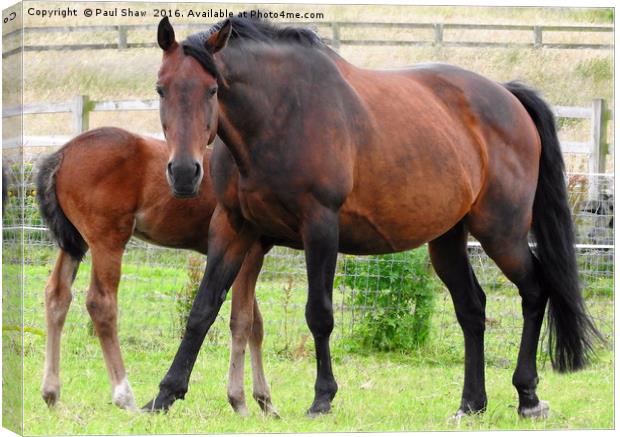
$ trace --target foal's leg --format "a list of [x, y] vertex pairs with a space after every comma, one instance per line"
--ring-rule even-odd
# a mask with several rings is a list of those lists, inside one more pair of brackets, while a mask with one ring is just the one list
[[233, 227], [225, 213], [217, 207], [212, 217], [209, 228], [208, 259], [205, 274], [200, 285], [197, 295], [192, 306], [183, 338], [171, 366], [159, 386], [159, 392], [156, 398], [146, 404], [143, 409], [147, 411], [168, 410], [176, 399], [183, 399], [188, 389], [189, 379], [199, 351], [208, 330], [214, 321], [226, 296], [227, 291], [237, 275], [248, 250], [256, 240], [256, 235], [243, 223], [239, 229]]
[[64, 251], [60, 249], [55, 266], [46, 286], [45, 295], [45, 304], [47, 329], [45, 367], [41, 392], [43, 398], [49, 406], [53, 406], [58, 400], [60, 391], [59, 369], [60, 363], [60, 343], [62, 331], [68, 310], [72, 299], [71, 286], [77, 273], [79, 262]]
[[466, 249], [467, 233], [463, 224], [459, 224], [442, 236], [429, 243], [429, 250], [433, 266], [438, 275], [450, 291], [456, 313], [457, 319], [463, 331], [465, 342], [465, 366], [464, 385], [460, 407], [455, 415], [457, 419], [467, 414], [483, 412], [487, 405], [487, 398], [485, 388], [484, 355], [485, 311], [486, 297], [475, 276], [469, 261]]
[[525, 235], [507, 240], [481, 240], [484, 249], [508, 278], [512, 282], [517, 286], [522, 300], [522, 312], [524, 321], [517, 365], [512, 381], [519, 395], [519, 401], [518, 414], [523, 417], [547, 417], [549, 408], [547, 401], [540, 401], [536, 394], [538, 379], [536, 364], [537, 347], [548, 297], [541, 287], [537, 272], [538, 266], [537, 260], [531, 252]]
[[279, 418], [279, 414], [272, 404], [271, 399], [270, 390], [264, 372], [262, 360], [263, 323], [262, 315], [261, 315], [256, 297], [254, 297], [254, 317], [249, 342], [251, 356], [253, 379], [253, 396], [265, 414]]
[[255, 286], [263, 261], [263, 250], [258, 242], [251, 249], [246, 256], [242, 266], [232, 287], [232, 301], [230, 322], [231, 338], [231, 344], [228, 389], [228, 398], [233, 410], [244, 416], [248, 414], [245, 398], [244, 387], [244, 372], [245, 348], [252, 330], [254, 307]]
[[338, 218], [337, 213], [321, 206], [302, 226], [302, 235], [306, 259], [309, 292], [305, 313], [307, 323], [314, 337], [317, 363], [317, 376], [315, 384], [315, 398], [307, 413], [310, 417], [329, 412], [331, 408], [331, 403], [338, 389], [332, 370], [329, 341], [334, 325], [332, 298], [333, 285], [338, 249]]
[[91, 246], [92, 260], [92, 269], [91, 282], [87, 297], [86, 305], [92, 320], [101, 345], [104, 358], [113, 390], [113, 403], [118, 406], [130, 410], [136, 410], [134, 396], [126, 376], [119, 343], [117, 329], [117, 295], [121, 272], [121, 259], [124, 251], [123, 247], [112, 249], [96, 246]]

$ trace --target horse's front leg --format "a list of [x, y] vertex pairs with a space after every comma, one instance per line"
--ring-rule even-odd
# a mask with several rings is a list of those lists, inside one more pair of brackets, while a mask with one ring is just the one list
[[149, 411], [168, 410], [175, 400], [183, 399], [188, 389], [189, 379], [199, 351], [209, 329], [215, 320], [225, 298], [227, 292], [240, 269], [247, 252], [256, 238], [245, 223], [236, 228], [230, 223], [228, 216], [219, 206], [212, 217], [209, 229], [208, 260], [204, 276], [191, 309], [183, 338], [170, 368], [160, 383], [158, 396], [144, 406], [142, 410]]
[[329, 341], [334, 324], [332, 301], [332, 292], [338, 249], [338, 213], [320, 206], [310, 214], [303, 223], [302, 232], [307, 268], [308, 282], [308, 298], [305, 312], [307, 323], [314, 337], [317, 363], [317, 376], [315, 386], [315, 398], [307, 413], [310, 417], [329, 412], [331, 408], [331, 403], [338, 389], [332, 370]]

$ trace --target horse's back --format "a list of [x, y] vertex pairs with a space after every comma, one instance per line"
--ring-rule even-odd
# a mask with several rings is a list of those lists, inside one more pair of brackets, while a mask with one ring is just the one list
[[[416, 68], [417, 78], [427, 86], [448, 105], [455, 108], [456, 116], [468, 121], [472, 132], [478, 132], [482, 153], [485, 157], [482, 186], [469, 214], [470, 227], [473, 233], [482, 236], [488, 233], [495, 233], [501, 228], [511, 223], [515, 229], [528, 228], [531, 221], [532, 208], [537, 184], [541, 149], [540, 138], [536, 127], [527, 111], [514, 95], [503, 86], [475, 73], [457, 67], [441, 64], [432, 64]], [[502, 215], [497, 212], [505, 211]]]
[[[414, 247], [441, 235], [468, 214], [493, 186], [509, 192], [508, 184], [514, 184], [519, 177], [529, 181], [537, 172], [538, 140], [535, 127], [521, 104], [502, 86], [472, 72], [444, 64], [423, 64], [406, 69], [376, 72], [363, 71], [360, 78], [350, 80], [365, 100], [373, 129], [368, 141], [358, 147], [355, 174], [360, 176], [341, 211], [341, 219], [346, 251], [367, 252], [401, 250]], [[526, 197], [530, 195], [535, 183], [526, 186]], [[366, 246], [365, 241], [375, 242], [375, 247]]]

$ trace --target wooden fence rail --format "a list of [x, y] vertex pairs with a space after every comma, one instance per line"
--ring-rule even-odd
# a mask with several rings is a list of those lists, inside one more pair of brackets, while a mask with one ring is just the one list
[[[604, 99], [594, 99], [589, 107], [579, 107], [557, 106], [552, 107], [556, 118], [589, 119], [591, 124], [589, 141], [562, 141], [561, 145], [564, 153], [571, 153], [588, 155], [588, 173], [595, 174], [606, 173], [606, 158], [613, 145], [608, 144], [606, 134], [609, 122], [612, 118], [612, 111], [608, 109]], [[56, 103], [33, 103], [20, 106], [4, 107], [2, 113], [3, 118], [25, 115], [61, 113], [72, 113], [73, 134], [77, 135], [89, 129], [89, 116], [91, 112], [112, 111], [116, 112], [129, 111], [153, 111], [159, 109], [159, 100], [144, 100], [92, 101], [86, 96], [80, 95], [74, 97], [71, 101]], [[28, 136], [3, 140], [3, 148], [12, 148], [25, 147], [29, 148], [59, 146], [70, 140], [71, 136]], [[598, 188], [593, 183], [590, 187], [592, 197], [596, 196]], [[148, 135], [163, 139], [161, 133], [152, 134]]]
[[[439, 23], [399, 23], [322, 21], [324, 22], [297, 22], [278, 23], [284, 25], [298, 25], [320, 28], [327, 28], [324, 41], [337, 50], [342, 46], [375, 46], [379, 45], [394, 46], [433, 46], [456, 47], [509, 47], [575, 49], [598, 49], [609, 50], [613, 49], [613, 44], [592, 43], [585, 42], [573, 43], [560, 43], [546, 42], [545, 35], [561, 32], [576, 33], [607, 33], [613, 36], [614, 26], [566, 26], [487, 24]], [[27, 45], [3, 52], [3, 57], [24, 51], [122, 49], [157, 47], [153, 37], [153, 42], [129, 42], [129, 32], [140, 30], [152, 30], [155, 36], [157, 24], [135, 25], [66, 26], [42, 27], [23, 27], [24, 35], [39, 33], [112, 32], [116, 33], [116, 43], [65, 44], [61, 45]], [[446, 39], [446, 30], [467, 30], [519, 32], [527, 31], [531, 32], [531, 42], [464, 41]], [[346, 39], [341, 37], [343, 31], [350, 28], [365, 29], [425, 29], [429, 30], [428, 38], [419, 40], [413, 39], [404, 40], [396, 39]], [[214, 23], [203, 22], [174, 25], [180, 29], [204, 29]], [[20, 33], [22, 28], [3, 34], [5, 40]]]

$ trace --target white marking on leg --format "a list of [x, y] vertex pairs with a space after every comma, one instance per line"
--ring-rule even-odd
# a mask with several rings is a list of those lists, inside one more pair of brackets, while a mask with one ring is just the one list
[[137, 411], [135, 400], [132, 390], [128, 381], [126, 377], [120, 383], [114, 387], [113, 396], [113, 400], [114, 404], [122, 408], [126, 409], [130, 411]]

